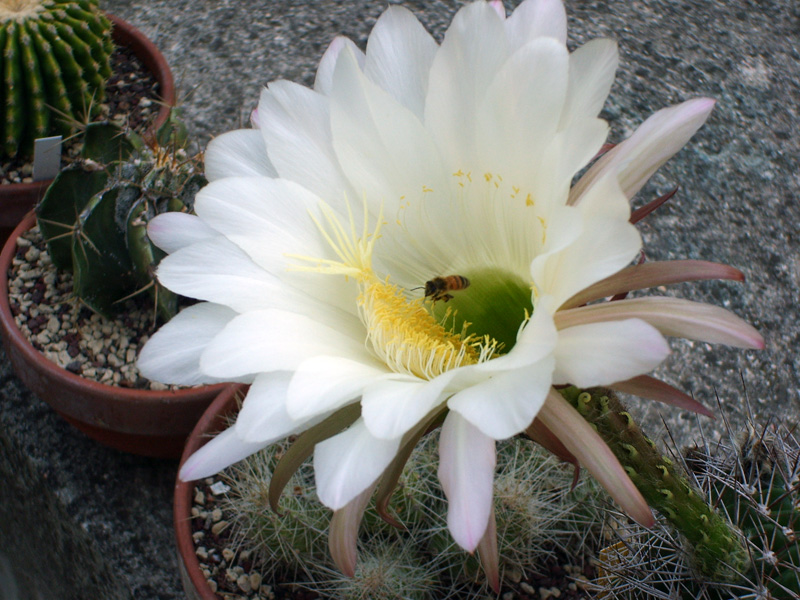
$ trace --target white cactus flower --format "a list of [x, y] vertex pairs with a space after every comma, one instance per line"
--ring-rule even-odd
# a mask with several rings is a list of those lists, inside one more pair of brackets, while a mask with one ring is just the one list
[[167, 213], [151, 224], [150, 237], [169, 252], [157, 271], [160, 281], [172, 291], [200, 300], [159, 330], [143, 350], [138, 366], [147, 377], [170, 383], [237, 381], [252, 383], [235, 425], [208, 443], [182, 467], [182, 479], [205, 477], [278, 440], [309, 429], [319, 498], [335, 512], [330, 544], [340, 568], [352, 573], [359, 516], [375, 487], [402, 466], [407, 450], [430, 428], [441, 424], [439, 478], [449, 502], [448, 526], [458, 545], [482, 553], [493, 586], [497, 581], [492, 504], [496, 441], [524, 432], [549, 447], [557, 443], [590, 471], [637, 521], [651, 523], [650, 510], [609, 449], [554, 386], [610, 386], [703, 412], [689, 397], [647, 376], [669, 353], [666, 335], [752, 348], [764, 346], [755, 329], [723, 309], [672, 298], [648, 297], [606, 302], [602, 299], [636, 289], [693, 279], [742, 278], [734, 268], [696, 261], [632, 265], [643, 245], [631, 218], [629, 200], [661, 164], [682, 147], [706, 119], [715, 102], [701, 97], [654, 114], [627, 140], [602, 156], [571, 189], [572, 177], [596, 157], [606, 141], [609, 126], [598, 117], [617, 67], [617, 47], [611, 40], [593, 40], [570, 54], [566, 47], [566, 16], [560, 0], [525, 0], [507, 19], [500, 3], [479, 1], [459, 9], [440, 46], [407, 9], [392, 5], [377, 21], [364, 53], [346, 38], [335, 39], [321, 60], [313, 89], [278, 80], [263, 90], [251, 129], [230, 132], [213, 140], [205, 154], [209, 184], [196, 196], [196, 216]]

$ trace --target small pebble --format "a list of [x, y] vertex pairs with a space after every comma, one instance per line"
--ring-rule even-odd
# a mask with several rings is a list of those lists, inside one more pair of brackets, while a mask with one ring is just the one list
[[229, 563], [232, 561], [235, 555], [233, 551], [229, 548], [224, 548], [222, 551], [222, 555], [224, 560]]
[[252, 591], [252, 588], [249, 577], [243, 574], [237, 578], [236, 582], [239, 589], [244, 593], [248, 593]]
[[228, 523], [225, 519], [213, 524], [211, 528], [212, 534], [219, 535], [228, 525]]

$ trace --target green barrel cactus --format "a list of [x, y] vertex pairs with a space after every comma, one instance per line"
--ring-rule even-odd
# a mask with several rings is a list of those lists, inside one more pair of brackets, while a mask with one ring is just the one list
[[0, 66], [3, 85], [0, 97], [1, 127], [0, 154], [7, 157], [32, 154], [33, 139], [55, 134], [66, 135], [72, 131], [74, 123], [84, 121], [103, 99], [105, 84], [111, 73], [110, 56], [113, 50], [110, 22], [99, 9], [96, 0], [0, 0], [0, 48], [2, 55]]
[[190, 157], [187, 152], [185, 130], [175, 117], [174, 112], [153, 136], [147, 138], [109, 123], [91, 123], [84, 130], [83, 157], [61, 172], [48, 189], [36, 210], [38, 222], [53, 263], [57, 268], [73, 272], [73, 292], [89, 308], [108, 318], [118, 311], [123, 300], [143, 292], [149, 293], [161, 318], [166, 322], [177, 312], [178, 300], [176, 295], [159, 285], [155, 277], [155, 269], [164, 253], [152, 244], [147, 235], [147, 224], [155, 215], [172, 211], [191, 212], [196, 192], [205, 184], [200, 156]]

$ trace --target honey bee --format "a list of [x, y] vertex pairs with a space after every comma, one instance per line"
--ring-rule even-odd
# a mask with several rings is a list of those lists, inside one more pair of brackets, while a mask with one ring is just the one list
[[445, 277], [436, 277], [426, 282], [424, 287], [425, 297], [429, 297], [434, 302], [441, 300], [446, 302], [453, 298], [449, 292], [459, 291], [467, 288], [470, 284], [469, 279], [463, 276], [457, 275], [450, 275]]

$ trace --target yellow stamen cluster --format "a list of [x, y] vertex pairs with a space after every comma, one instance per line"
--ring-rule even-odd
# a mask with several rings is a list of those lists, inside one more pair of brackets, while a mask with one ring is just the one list
[[312, 265], [296, 266], [297, 270], [354, 277], [359, 287], [358, 306], [360, 317], [367, 330], [367, 341], [376, 355], [395, 372], [409, 374], [425, 379], [431, 379], [451, 369], [489, 359], [497, 347], [493, 340], [479, 340], [463, 332], [459, 334], [449, 331], [426, 310], [421, 299], [409, 300], [399, 287], [379, 278], [372, 269], [372, 253], [375, 241], [380, 237], [381, 217], [373, 233], [367, 230], [368, 212], [365, 205], [363, 229], [356, 228], [352, 213], [349, 209], [350, 228], [344, 227], [330, 206], [324, 205], [320, 208], [325, 222], [311, 215], [313, 221], [339, 260], [292, 255], [296, 258]]
[[470, 338], [447, 331], [424, 307], [421, 299], [408, 300], [397, 286], [380, 280], [370, 271], [359, 284], [361, 291], [358, 300], [361, 318], [367, 328], [369, 341], [377, 356], [395, 372], [410, 374], [425, 379], [431, 379], [447, 371], [464, 365], [477, 363], [480, 359], [480, 352], [476, 350]]

